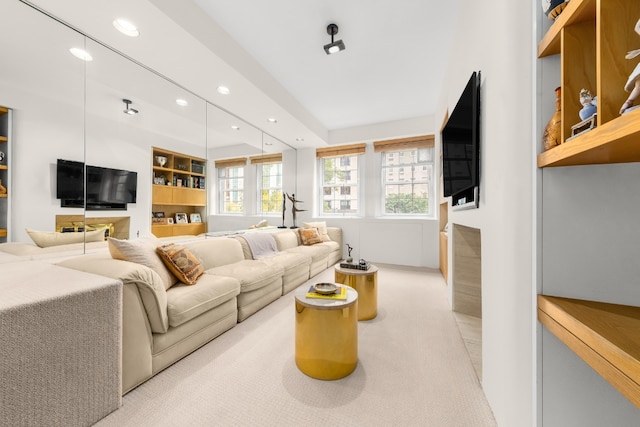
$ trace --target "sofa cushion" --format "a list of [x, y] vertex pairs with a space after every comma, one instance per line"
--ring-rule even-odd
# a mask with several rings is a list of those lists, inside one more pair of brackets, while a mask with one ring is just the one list
[[310, 246], [298, 246], [285, 250], [288, 252], [296, 253], [300, 253], [312, 257], [312, 263], [316, 263], [316, 262], [327, 258], [327, 257], [331, 251], [330, 247], [322, 243]]
[[221, 276], [226, 276], [235, 278], [240, 281], [241, 287], [241, 292], [248, 292], [265, 286], [273, 281], [274, 277], [282, 276], [284, 272], [284, 268], [276, 264], [269, 264], [262, 260], [244, 260], [234, 263], [213, 268], [206, 270], [206, 273]]
[[77, 243], [103, 241], [105, 240], [105, 230], [99, 230], [83, 232], [70, 232], [66, 233], [54, 232], [45, 232], [33, 230], [26, 228], [26, 231], [36, 245], [42, 248]]
[[201, 263], [189, 250], [182, 246], [172, 243], [157, 247], [156, 251], [165, 264], [174, 275], [183, 283], [187, 285], [193, 285], [204, 272], [204, 269]]
[[216, 307], [237, 296], [240, 291], [240, 283], [235, 278], [204, 274], [199, 278], [197, 286], [189, 286], [182, 283], [177, 284], [167, 291], [167, 309], [169, 322], [169, 326], [176, 327], [190, 320], [211, 309]]
[[327, 226], [325, 221], [319, 221], [317, 222], [303, 222], [303, 227], [306, 228], [316, 228], [318, 231], [318, 233], [322, 239], [322, 241], [330, 241], [331, 239], [329, 235], [328, 234]]
[[277, 246], [279, 251], [284, 251], [291, 248], [294, 248], [300, 245], [299, 237], [298, 233], [291, 230], [287, 230], [274, 233], [273, 232], [273, 236], [276, 241]]
[[241, 243], [235, 239], [224, 237], [215, 237], [198, 241], [185, 243], [184, 245], [194, 255], [200, 260], [204, 267], [205, 271], [212, 268], [234, 263], [245, 259]]
[[323, 241], [318, 232], [318, 228], [302, 228], [298, 230], [300, 237], [300, 239], [303, 245], [308, 246], [323, 242]]
[[115, 259], [123, 260], [139, 264], [149, 267], [159, 275], [166, 289], [170, 288], [177, 282], [177, 278], [170, 272], [156, 252], [156, 247], [162, 243], [155, 237], [142, 238], [131, 240], [121, 240], [109, 237], [108, 239], [110, 255]]

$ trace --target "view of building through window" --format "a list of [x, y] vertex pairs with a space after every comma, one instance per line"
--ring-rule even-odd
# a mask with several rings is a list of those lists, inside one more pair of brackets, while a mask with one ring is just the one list
[[242, 213], [244, 210], [243, 197], [244, 199], [244, 166], [238, 166], [236, 167], [223, 167], [218, 169], [219, 191], [220, 198], [219, 203], [219, 209], [220, 213]]
[[322, 198], [322, 214], [358, 214], [358, 184], [358, 155], [352, 155], [350, 156], [320, 158]]
[[258, 201], [259, 213], [269, 214], [282, 212], [283, 194], [282, 190], [283, 186], [282, 181], [282, 163], [266, 163], [257, 165], [258, 194], [260, 198]]
[[429, 193], [433, 171], [433, 149], [422, 148], [394, 151], [387, 151], [382, 153], [382, 180], [384, 199], [384, 213], [390, 215], [399, 214], [406, 215], [419, 214], [424, 215], [430, 213], [429, 198]]

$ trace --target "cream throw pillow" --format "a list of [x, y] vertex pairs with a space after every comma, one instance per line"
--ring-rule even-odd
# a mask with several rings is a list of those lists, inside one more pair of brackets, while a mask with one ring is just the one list
[[161, 277], [165, 290], [176, 284], [178, 280], [170, 271], [156, 252], [156, 248], [161, 245], [161, 241], [153, 236], [131, 240], [121, 240], [109, 237], [107, 240], [110, 253], [112, 258], [137, 263], [148, 267], [157, 273]]
[[99, 230], [83, 232], [69, 232], [65, 233], [55, 232], [45, 232], [33, 230], [26, 228], [26, 231], [37, 246], [42, 248], [75, 243], [105, 241], [105, 230]]
[[324, 221], [320, 221], [322, 222], [304, 222], [303, 225], [304, 228], [317, 228], [319, 234], [322, 239], [323, 242], [330, 241], [331, 241], [331, 239], [328, 234], [326, 222]]

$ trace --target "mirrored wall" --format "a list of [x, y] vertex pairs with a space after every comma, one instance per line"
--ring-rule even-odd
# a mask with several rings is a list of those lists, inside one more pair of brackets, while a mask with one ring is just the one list
[[[206, 179], [190, 181], [189, 186], [199, 185], [207, 190], [202, 221], [206, 223], [215, 211], [215, 172], [213, 160], [286, 151], [288, 160], [287, 178], [295, 179], [295, 150], [258, 129], [150, 70], [20, 2], [13, 1], [0, 4], [0, 25], [9, 37], [0, 37], [0, 105], [13, 109], [10, 182], [11, 218], [8, 241], [31, 243], [27, 229], [46, 232], [58, 231], [63, 220], [67, 231], [81, 232], [117, 222], [115, 237], [130, 238], [151, 233], [154, 186], [175, 186], [176, 182], [153, 180], [160, 177], [154, 165], [153, 148], [182, 154], [187, 158], [204, 159]], [[86, 176], [86, 200], [80, 204], [63, 206], [58, 189], [58, 160], [100, 169], [132, 172], [136, 179], [134, 195], [119, 181], [113, 181], [110, 195], [127, 193], [128, 200], [108, 206], [91, 204], [93, 189]], [[92, 55], [90, 61], [81, 60], [70, 53], [70, 48], [80, 48]], [[136, 110], [136, 114], [127, 114], [127, 110]]]

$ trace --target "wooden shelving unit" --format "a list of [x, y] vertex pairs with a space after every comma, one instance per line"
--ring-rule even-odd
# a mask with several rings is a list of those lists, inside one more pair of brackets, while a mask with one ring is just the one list
[[[538, 168], [544, 167], [640, 162], [640, 110], [620, 116], [618, 112], [629, 94], [624, 91], [625, 83], [638, 62], [625, 59], [626, 52], [638, 46], [638, 36], [633, 30], [640, 15], [640, 2], [636, 0], [571, 0], [538, 44], [538, 57], [560, 54], [562, 101], [562, 144], [540, 154], [537, 159]], [[635, 405], [640, 409], [640, 307], [636, 307], [550, 296], [538, 295], [538, 318], [541, 323]], [[571, 135], [571, 126], [580, 121], [578, 112], [582, 106], [578, 103], [580, 88], [590, 89], [598, 98], [597, 127], [567, 140]]]
[[0, 151], [4, 152], [4, 157], [0, 162], [0, 180], [5, 188], [7, 188], [7, 193], [0, 194], [0, 243], [6, 242], [8, 237], [8, 231], [10, 219], [10, 215], [9, 196], [10, 188], [9, 166], [8, 168], [10, 154], [9, 143], [11, 123], [11, 118], [10, 109], [5, 107], [0, 106]]
[[[634, 162], [640, 161], [640, 150], [634, 142], [640, 135], [640, 125], [637, 111], [620, 117], [619, 110], [629, 94], [622, 89], [638, 61], [624, 59], [628, 50], [637, 45], [638, 37], [633, 29], [640, 14], [640, 2], [632, 0], [610, 0], [604, 3], [593, 0], [571, 0], [537, 46], [539, 58], [560, 53], [561, 68], [560, 85], [562, 89], [562, 118], [561, 145], [542, 153], [538, 157], [538, 167]], [[581, 121], [578, 114], [582, 107], [578, 101], [581, 88], [589, 89], [598, 99], [597, 128], [581, 134], [567, 141], [571, 134], [571, 127]]]
[[[154, 147], [152, 159], [153, 167], [152, 212], [163, 212], [166, 218], [175, 218], [176, 213], [185, 213], [189, 219], [192, 213], [200, 213], [201, 220], [206, 221], [205, 210], [207, 202], [206, 195], [206, 163], [205, 159]], [[152, 222], [151, 231], [156, 237], [164, 237], [182, 235], [197, 235], [206, 232], [206, 222], [191, 222], [182, 224], [177, 223], [171, 224], [160, 224]], [[167, 158], [166, 163], [162, 166], [157, 162], [158, 155]]]
[[550, 296], [538, 295], [538, 319], [542, 324], [636, 406], [640, 409], [640, 307], [620, 305]]

